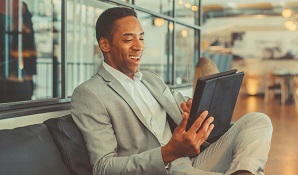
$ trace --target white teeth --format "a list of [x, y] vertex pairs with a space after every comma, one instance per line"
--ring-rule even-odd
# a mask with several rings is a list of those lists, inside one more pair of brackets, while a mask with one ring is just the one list
[[138, 56], [130, 56], [130, 58], [135, 60], [139, 60], [141, 58]]

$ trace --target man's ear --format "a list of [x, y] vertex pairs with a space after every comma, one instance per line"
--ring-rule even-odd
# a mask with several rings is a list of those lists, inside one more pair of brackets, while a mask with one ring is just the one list
[[99, 46], [103, 52], [109, 52], [110, 51], [110, 47], [108, 39], [101, 37], [99, 40]]

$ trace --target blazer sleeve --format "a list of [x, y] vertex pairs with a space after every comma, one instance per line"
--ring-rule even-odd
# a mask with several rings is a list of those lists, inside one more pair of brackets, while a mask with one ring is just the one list
[[106, 109], [105, 104], [93, 89], [85, 85], [81, 85], [76, 88], [73, 94], [71, 104], [71, 110], [72, 116], [75, 122], [80, 129], [85, 140], [86, 146], [88, 150], [90, 158], [90, 161], [93, 167], [93, 174], [98, 175], [137, 175], [160, 175], [167, 174], [161, 155], [161, 147], [154, 148], [143, 152], [139, 154], [135, 154], [128, 156], [121, 157], [117, 156], [117, 140], [115, 135], [110, 117]]

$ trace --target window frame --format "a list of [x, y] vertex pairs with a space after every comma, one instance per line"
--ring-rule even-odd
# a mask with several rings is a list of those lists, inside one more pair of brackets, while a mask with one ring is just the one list
[[[0, 120], [3, 119], [11, 118], [20, 116], [36, 114], [46, 112], [65, 110], [70, 110], [70, 105], [71, 97], [66, 95], [67, 85], [67, 55], [66, 51], [67, 33], [67, 1], [61, 0], [61, 42], [61, 73], [57, 76], [61, 76], [61, 87], [58, 88], [62, 91], [60, 97], [51, 98], [34, 100], [23, 101], [4, 103], [0, 103]], [[198, 53], [196, 53], [193, 62], [194, 67], [198, 59], [198, 55], [201, 55], [201, 47], [202, 13], [201, 0], [198, 0], [198, 19], [197, 24], [190, 24], [186, 23], [179, 19], [176, 19], [176, 14], [175, 1], [173, 4], [173, 16], [169, 16], [157, 13], [141, 7], [135, 5], [135, 1], [139, 0], [132, 0], [131, 3], [127, 3], [120, 0], [108, 0], [103, 3], [113, 3], [118, 5], [116, 6], [123, 6], [131, 8], [138, 11], [151, 14], [153, 16], [161, 18], [173, 23], [172, 42], [173, 49], [172, 50], [173, 60], [170, 76], [171, 80], [171, 84], [166, 84], [172, 89], [177, 89], [191, 87], [193, 83], [186, 83], [177, 85], [174, 80], [176, 76], [175, 75], [175, 35], [175, 25], [177, 24], [185, 26], [191, 28], [195, 30], [196, 39], [194, 47], [197, 47]], [[86, 2], [91, 3], [98, 3], [94, 0], [86, 0]]]

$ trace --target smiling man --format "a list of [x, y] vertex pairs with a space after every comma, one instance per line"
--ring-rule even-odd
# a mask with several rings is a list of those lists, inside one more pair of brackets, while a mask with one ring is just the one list
[[[105, 53], [105, 63], [106, 63], [113, 68], [123, 73], [127, 76], [133, 79], [134, 73], [138, 72], [140, 68], [141, 57], [143, 52], [144, 46], [144, 33], [140, 23], [139, 22], [136, 17], [132, 16], [127, 16], [122, 19], [117, 21], [115, 25], [112, 29], [112, 36], [108, 36], [104, 37], [99, 34], [97, 36], [101, 50]], [[98, 28], [102, 27], [104, 26], [99, 26], [101, 22], [98, 22]]]
[[[140, 65], [144, 48], [144, 32], [134, 10], [122, 7], [106, 9], [99, 17], [96, 24], [96, 37], [104, 56], [104, 60], [97, 73], [89, 80], [76, 87], [72, 97], [71, 108], [72, 117], [79, 128], [85, 140], [93, 170], [94, 175], [151, 175], [180, 174], [190, 175], [251, 174], [262, 174], [264, 169], [270, 147], [272, 128], [270, 120], [267, 116], [261, 113], [250, 113], [244, 116], [235, 123], [232, 128], [217, 141], [201, 152], [202, 145], [208, 137], [214, 126], [212, 116], [203, 122], [209, 111], [204, 111], [187, 132], [185, 130], [192, 100], [183, 96], [178, 92], [170, 90], [158, 75], [149, 71], [140, 71]], [[188, 157], [196, 157], [192, 159]]]

